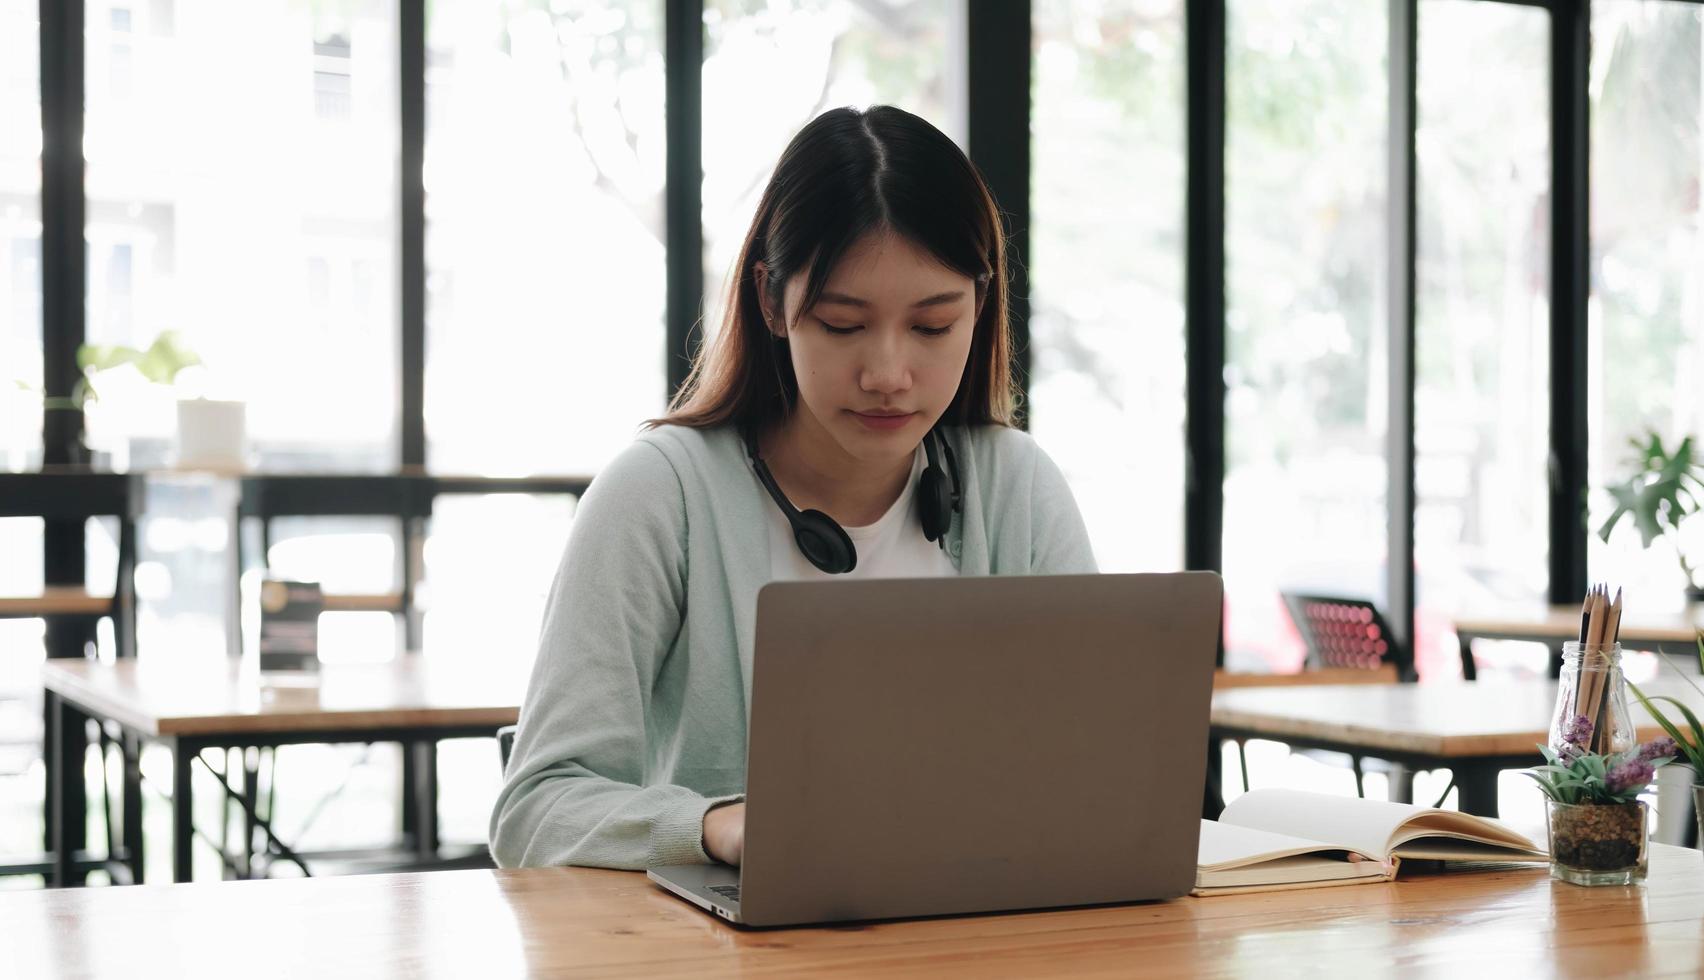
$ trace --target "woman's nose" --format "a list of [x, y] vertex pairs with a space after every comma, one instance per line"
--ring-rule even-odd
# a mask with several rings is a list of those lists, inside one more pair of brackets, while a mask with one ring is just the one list
[[911, 372], [902, 343], [888, 337], [877, 337], [868, 347], [860, 381], [861, 386], [865, 391], [884, 392], [902, 391], [910, 386]]

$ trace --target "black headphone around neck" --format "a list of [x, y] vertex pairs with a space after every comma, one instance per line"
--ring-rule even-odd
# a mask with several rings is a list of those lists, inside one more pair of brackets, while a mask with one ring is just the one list
[[[842, 574], [854, 570], [857, 559], [854, 544], [843, 528], [827, 514], [813, 509], [801, 512], [793, 506], [779, 487], [760, 455], [755, 430], [745, 432], [746, 447], [758, 479], [781, 510], [793, 531], [796, 543], [802, 554], [818, 569], [828, 574]], [[916, 490], [920, 520], [926, 539], [937, 542], [944, 549], [952, 514], [960, 510], [961, 496], [956, 457], [946, 436], [936, 428], [927, 433], [923, 440], [927, 464], [919, 478]], [[946, 462], [946, 476], [942, 472], [936, 447], [937, 440]]]

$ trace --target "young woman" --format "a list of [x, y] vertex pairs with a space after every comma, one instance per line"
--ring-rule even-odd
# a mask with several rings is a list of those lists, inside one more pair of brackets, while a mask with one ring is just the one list
[[956, 145], [925, 121], [898, 108], [832, 109], [808, 124], [784, 151], [740, 251], [725, 320], [674, 405], [599, 475], [581, 502], [548, 605], [511, 762], [491, 822], [492, 853], [502, 867], [577, 864], [629, 868], [742, 858], [747, 708], [757, 590], [772, 579], [1070, 573], [1096, 570], [1085, 528], [1061, 472], [1026, 434], [1014, 428], [1004, 249], [997, 209], [978, 173]]

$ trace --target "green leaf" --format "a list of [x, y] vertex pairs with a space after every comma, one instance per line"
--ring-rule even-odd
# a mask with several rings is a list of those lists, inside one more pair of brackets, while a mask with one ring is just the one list
[[166, 330], [159, 334], [147, 350], [142, 353], [136, 364], [143, 376], [156, 383], [170, 384], [184, 368], [201, 363], [200, 358], [186, 347], [177, 331]]
[[1704, 726], [1690, 708], [1683, 703], [1673, 697], [1659, 695], [1651, 697], [1651, 701], [1665, 701], [1675, 706], [1688, 723], [1693, 739], [1690, 743], [1686, 741], [1677, 739], [1684, 744], [1692, 744], [1699, 752], [1704, 753]]
[[157, 384], [171, 384], [184, 368], [202, 363], [198, 355], [189, 349], [178, 331], [168, 330], [161, 332], [145, 351], [123, 345], [102, 345], [86, 344], [79, 348], [77, 361], [85, 376], [129, 364], [133, 364], [144, 378]]
[[1675, 700], [1664, 696], [1659, 696], [1654, 699], [1646, 696], [1637, 685], [1629, 682], [1628, 686], [1633, 692], [1636, 698], [1645, 709], [1677, 744], [1688, 760], [1700, 773], [1704, 775], [1704, 734], [1694, 728], [1695, 735], [1700, 737], [1700, 741], [1694, 742], [1684, 737], [1680, 730], [1653, 704], [1653, 700]]
[[142, 356], [141, 352], [134, 348], [122, 345], [105, 345], [85, 344], [78, 349], [77, 364], [86, 373], [104, 371], [138, 361]]
[[1658, 433], [1649, 430], [1644, 440], [1633, 439], [1629, 442], [1635, 448], [1634, 471], [1621, 482], [1605, 487], [1615, 507], [1598, 534], [1607, 542], [1614, 529], [1624, 517], [1631, 515], [1641, 537], [1642, 545], [1647, 548], [1659, 537], [1678, 529], [1684, 520], [1699, 510], [1699, 501], [1691, 487], [1704, 488], [1704, 467], [1697, 458], [1695, 445], [1691, 437], [1683, 438], [1671, 453], [1664, 446]]
[[1560, 802], [1564, 802], [1555, 786], [1535, 773], [1523, 770], [1522, 774], [1534, 780], [1539, 786], [1541, 790], [1548, 798]]

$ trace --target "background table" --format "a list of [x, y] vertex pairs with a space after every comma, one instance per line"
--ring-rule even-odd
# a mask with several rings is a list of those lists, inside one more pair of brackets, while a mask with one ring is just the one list
[[751, 932], [724, 923], [651, 885], [641, 873], [575, 869], [471, 871], [0, 894], [0, 935], [7, 935], [7, 957], [22, 977], [211, 975], [240, 970], [243, 976], [505, 976], [672, 977], [860, 975], [939, 977], [1188, 975], [1239, 977], [1322, 964], [1343, 975], [1448, 974], [1463, 976], [1698, 976], [1704, 969], [1704, 867], [1697, 852], [1654, 845], [1650, 879], [1644, 886], [1589, 889], [1552, 881], [1542, 866], [1489, 873], [1453, 873], [1389, 883], [1066, 910]]
[[[1558, 685], [1552, 681], [1523, 680], [1462, 684], [1333, 685], [1233, 689], [1214, 693], [1211, 714], [1212, 731], [1218, 738], [1266, 738], [1290, 744], [1387, 759], [1420, 770], [1448, 768], [1454, 773], [1462, 811], [1489, 816], [1497, 815], [1497, 774], [1504, 769], [1527, 768], [1542, 761], [1535, 746], [1546, 741]], [[1641, 687], [1649, 693], [1677, 696], [1696, 711], [1704, 711], [1704, 699], [1681, 681], [1665, 681]], [[1642, 741], [1664, 733], [1629, 696]]]
[[[1578, 639], [1581, 615], [1579, 606], [1549, 606], [1516, 606], [1487, 614], [1461, 616], [1454, 621], [1464, 672], [1471, 681], [1476, 671], [1471, 649], [1472, 642], [1480, 639], [1540, 642], [1551, 646], [1549, 674], [1554, 677], [1559, 669], [1561, 645], [1565, 642]], [[1631, 612], [1620, 628], [1620, 642], [1628, 649], [1655, 650], [1661, 647], [1664, 652], [1686, 656], [1695, 655], [1696, 630], [1704, 627], [1704, 606], [1693, 604], [1680, 613], [1652, 616]]]
[[[169, 746], [174, 753], [173, 806], [174, 880], [187, 881], [191, 875], [192, 764], [202, 749], [276, 746], [285, 744], [396, 741], [408, 746], [429, 745], [437, 739], [494, 735], [498, 727], [515, 723], [526, 679], [464, 661], [448, 664], [409, 654], [378, 665], [326, 665], [317, 687], [263, 691], [252, 661], [202, 655], [179, 658], [149, 657], [110, 664], [90, 661], [48, 661], [41, 672], [55, 724], [67, 728], [89, 717], [117, 723], [127, 734]], [[424, 858], [436, 853], [435, 779], [422, 780], [416, 850]], [[124, 823], [134, 879], [141, 877], [140, 821], [127, 812]], [[50, 794], [63, 794], [69, 761], [55, 758], [48, 763]], [[68, 824], [84, 816], [67, 807], [57, 809], [56, 842], [69, 834]], [[56, 882], [64, 883], [69, 875], [65, 848], [56, 846]]]

